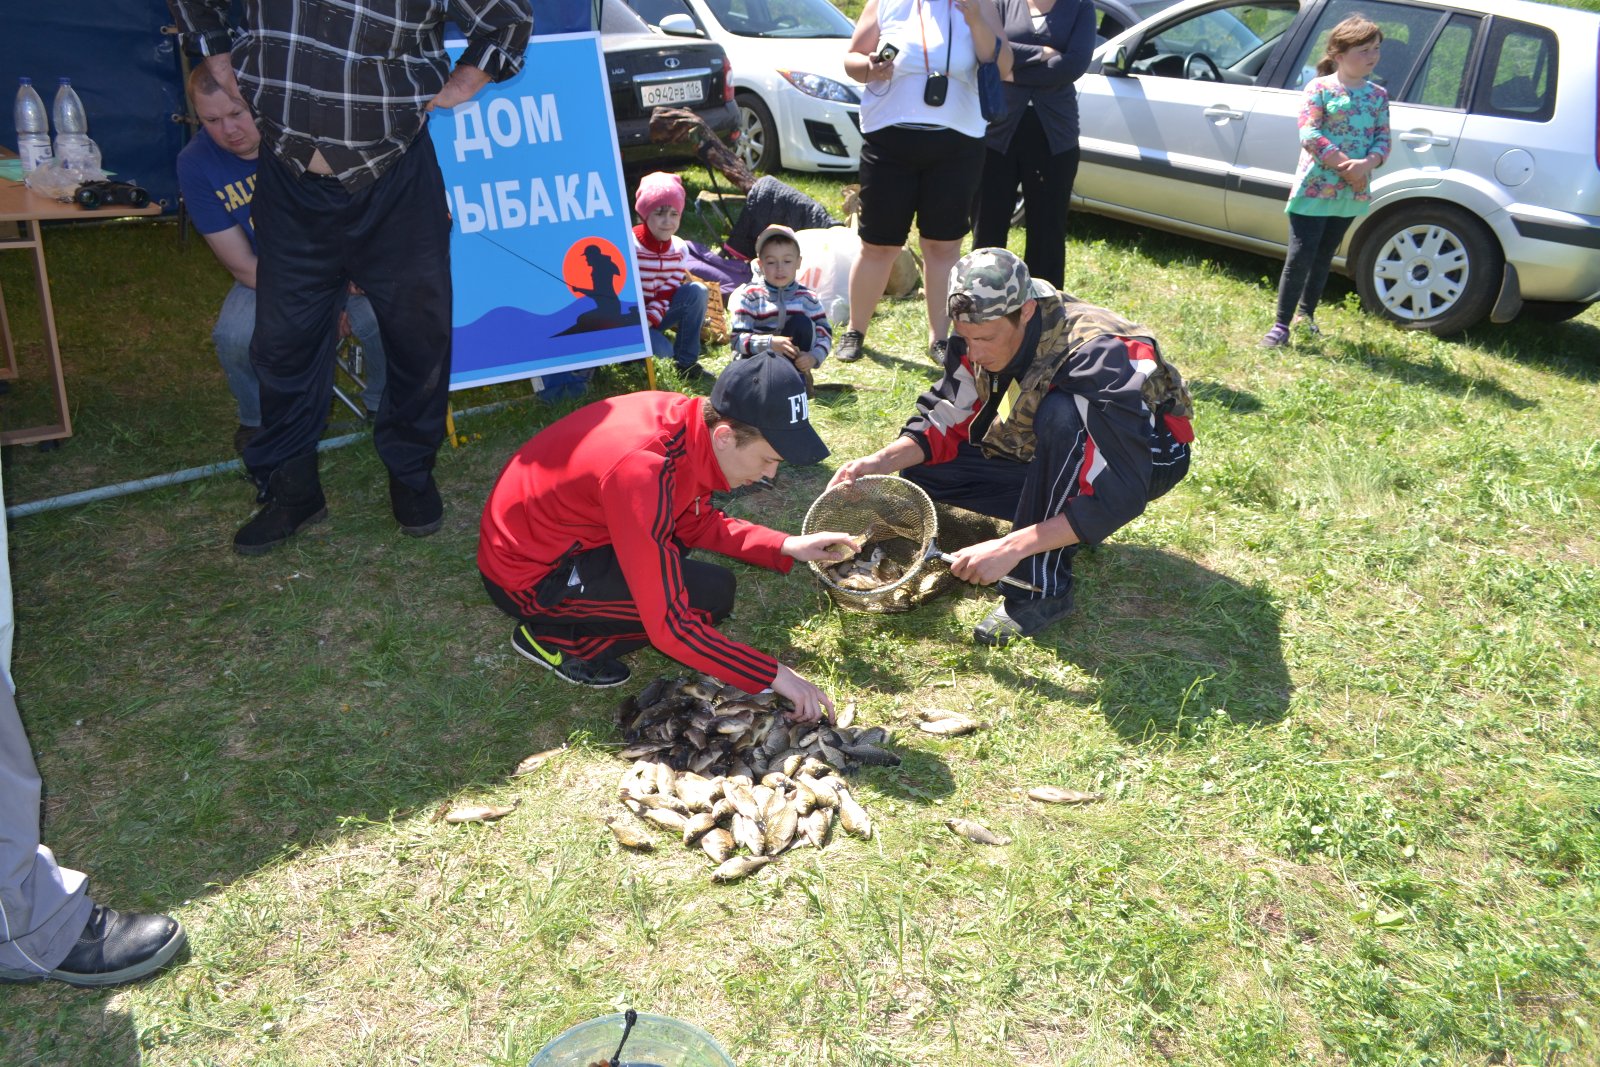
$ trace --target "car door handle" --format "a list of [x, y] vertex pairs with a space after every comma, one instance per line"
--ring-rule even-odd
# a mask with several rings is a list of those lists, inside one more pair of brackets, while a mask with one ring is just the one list
[[1232, 120], [1245, 118], [1245, 113], [1223, 106], [1212, 106], [1204, 109], [1203, 114], [1209, 119], [1217, 119]]
[[1422, 144], [1434, 146], [1444, 146], [1451, 143], [1451, 138], [1423, 133], [1406, 132], [1399, 135], [1401, 141], [1411, 144]]

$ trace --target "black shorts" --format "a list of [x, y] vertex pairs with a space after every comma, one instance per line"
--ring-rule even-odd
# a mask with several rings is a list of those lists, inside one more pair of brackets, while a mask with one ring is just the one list
[[981, 176], [984, 156], [984, 141], [947, 128], [923, 129], [892, 125], [865, 135], [860, 161], [861, 209], [858, 232], [865, 243], [897, 247], [906, 242], [914, 216], [921, 236], [928, 240], [959, 241], [970, 231], [970, 211]]

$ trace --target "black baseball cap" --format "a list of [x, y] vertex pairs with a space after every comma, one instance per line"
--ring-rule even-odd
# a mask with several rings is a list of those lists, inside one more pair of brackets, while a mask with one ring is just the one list
[[769, 352], [733, 360], [719, 376], [711, 392], [710, 403], [720, 414], [755, 427], [785, 462], [798, 466], [814, 465], [829, 455], [829, 450], [809, 422], [809, 405], [804, 380], [792, 363], [781, 355]]

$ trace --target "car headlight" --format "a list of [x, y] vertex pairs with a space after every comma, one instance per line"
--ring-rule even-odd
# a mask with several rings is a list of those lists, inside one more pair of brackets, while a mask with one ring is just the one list
[[821, 99], [852, 104], [859, 104], [861, 99], [854, 89], [839, 82], [819, 75], [799, 71], [779, 70], [778, 73], [793, 86], [804, 94]]

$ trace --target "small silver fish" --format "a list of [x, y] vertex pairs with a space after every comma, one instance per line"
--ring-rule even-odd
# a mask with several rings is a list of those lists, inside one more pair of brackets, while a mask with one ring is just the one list
[[958, 818], [946, 820], [947, 827], [957, 835], [971, 842], [985, 845], [1002, 846], [1011, 844], [1011, 838], [994, 832], [976, 821]]
[[708, 811], [694, 814], [687, 819], [684, 825], [682, 836], [683, 844], [687, 847], [691, 847], [702, 835], [717, 827], [716, 818]]
[[764, 826], [768, 825], [780, 816], [781, 812], [788, 807], [788, 800], [786, 791], [775, 788], [762, 804], [762, 816], [759, 822]]
[[837, 808], [839, 802], [839, 792], [833, 783], [838, 780], [827, 776], [819, 778], [803, 773], [796, 780], [798, 785], [808, 790], [815, 796], [815, 806], [827, 809]]
[[715, 732], [721, 736], [738, 738], [751, 730], [754, 712], [741, 712], [734, 714], [719, 717], [715, 727]]
[[801, 816], [807, 815], [818, 807], [818, 799], [815, 792], [802, 782], [796, 780], [791, 801], [792, 805]]
[[721, 863], [711, 875], [712, 881], [720, 883], [728, 883], [740, 880], [760, 870], [772, 861], [768, 856], [734, 856]]
[[690, 814], [688, 806], [675, 795], [659, 794], [649, 794], [635, 797], [645, 809], [667, 810], [683, 816]]
[[1105, 797], [1102, 793], [1065, 789], [1053, 786], [1040, 786], [1028, 790], [1028, 796], [1032, 799], [1045, 803], [1064, 804], [1085, 804], [1100, 801]]
[[441, 817], [445, 822], [455, 824], [474, 822], [485, 822], [499, 819], [513, 812], [521, 801], [514, 801], [510, 806], [482, 805], [461, 805], [451, 808], [443, 808], [436, 813], [435, 820]]
[[799, 814], [793, 806], [784, 805], [770, 815], [763, 829], [764, 855], [777, 856], [787, 849], [794, 838], [799, 824]]
[[687, 771], [679, 774], [676, 783], [677, 795], [690, 811], [709, 811], [714, 801], [721, 793], [721, 786], [717, 781], [705, 778], [699, 774]]
[[681, 833], [688, 821], [685, 816], [669, 809], [661, 808], [646, 808], [639, 813], [639, 817], [661, 828]]
[[738, 813], [753, 821], [760, 819], [761, 807], [757, 801], [750, 786], [730, 781], [724, 785], [724, 796], [731, 802]]
[[606, 821], [616, 840], [625, 847], [642, 851], [652, 851], [655, 847], [655, 841], [637, 828], [619, 820], [613, 818]]
[[512, 773], [513, 778], [530, 774], [537, 770], [552, 758], [562, 752], [568, 746], [562, 745], [555, 748], [549, 749], [530, 755], [519, 762]]
[[852, 762], [870, 766], [899, 766], [902, 761], [899, 755], [875, 745], [858, 743], [844, 746], [841, 751]]
[[736, 812], [732, 820], [732, 834], [735, 842], [757, 856], [764, 854], [765, 850], [764, 836], [758, 821]]
[[837, 795], [838, 799], [838, 811], [840, 824], [846, 833], [864, 840], [872, 838], [873, 828], [870, 818], [865, 810], [847, 790], [839, 790]]
[[665, 693], [670, 683], [669, 679], [662, 677], [650, 682], [633, 698], [631, 698], [633, 712], [657, 702]]
[[709, 703], [716, 699], [722, 687], [722, 682], [706, 676], [702, 676], [692, 681], [682, 685], [679, 691], [683, 694]]
[[716, 863], [721, 864], [732, 856], [737, 846], [732, 835], [728, 830], [718, 827], [709, 831], [700, 838], [700, 848]]
[[987, 727], [988, 724], [959, 715], [952, 716], [919, 723], [919, 729], [923, 732], [939, 736], [953, 737], [968, 734]]
[[819, 849], [825, 848], [831, 837], [833, 815], [829, 810], [819, 808], [802, 818], [800, 831], [811, 845]]

